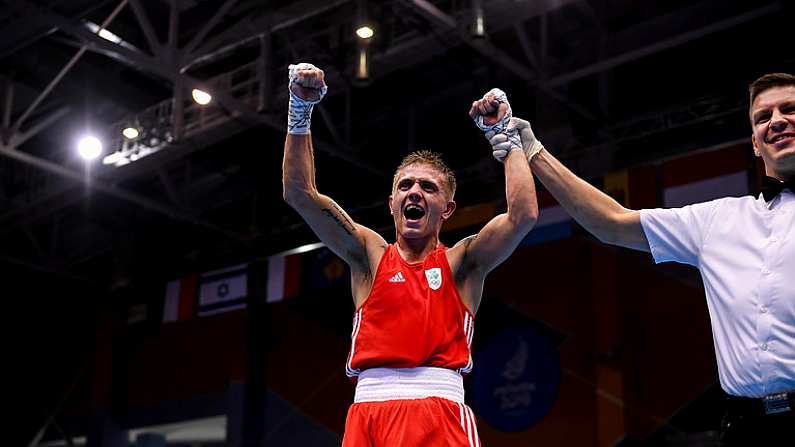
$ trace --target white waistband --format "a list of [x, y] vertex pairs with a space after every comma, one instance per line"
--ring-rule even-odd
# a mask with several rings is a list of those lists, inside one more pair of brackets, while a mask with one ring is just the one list
[[460, 374], [450, 369], [430, 367], [418, 367], [416, 368], [372, 368], [361, 372], [358, 378], [354, 400], [355, 403], [393, 400], [416, 399], [431, 397], [440, 397], [459, 403], [464, 403], [464, 396], [463, 379]]

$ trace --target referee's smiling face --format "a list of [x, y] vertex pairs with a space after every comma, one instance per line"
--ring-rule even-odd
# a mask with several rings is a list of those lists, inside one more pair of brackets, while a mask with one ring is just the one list
[[795, 85], [788, 85], [771, 88], [762, 92], [755, 98], [751, 108], [751, 122], [753, 130], [752, 140], [755, 154], [763, 159], [767, 175], [784, 181], [795, 175]]

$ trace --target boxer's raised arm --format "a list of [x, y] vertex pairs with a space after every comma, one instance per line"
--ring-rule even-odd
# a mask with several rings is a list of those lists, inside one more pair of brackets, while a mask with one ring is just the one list
[[487, 139], [499, 133], [500, 137], [494, 141], [490, 140], [494, 157], [504, 164], [506, 191], [507, 212], [493, 218], [475, 235], [465, 239], [454, 248], [463, 248], [464, 252], [462, 266], [468, 271], [477, 271], [483, 276], [507, 259], [534, 225], [538, 216], [538, 207], [533, 179], [520, 137], [520, 131], [525, 126], [530, 127], [526, 121], [512, 117], [512, 112], [505, 93], [498, 89], [493, 89], [485, 95], [483, 99], [475, 102], [470, 110], [470, 115], [481, 129], [486, 131]]
[[285, 201], [299, 213], [323, 243], [349, 264], [354, 272], [369, 272], [370, 266], [368, 251], [382, 249], [386, 244], [382, 237], [375, 232], [354, 222], [342, 208], [330, 198], [318, 192], [315, 182], [315, 168], [310, 129], [312, 107], [320, 101], [327, 90], [321, 70], [309, 64], [300, 64], [295, 66], [290, 65], [290, 109], [288, 115], [288, 133], [285, 141], [283, 165], [283, 194]]

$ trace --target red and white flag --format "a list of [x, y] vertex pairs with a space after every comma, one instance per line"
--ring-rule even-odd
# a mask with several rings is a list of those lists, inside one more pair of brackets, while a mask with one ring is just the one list
[[296, 296], [300, 291], [301, 267], [301, 254], [291, 254], [286, 256], [280, 255], [272, 256], [268, 258], [268, 271], [267, 294], [266, 302], [270, 303], [279, 301]]
[[683, 206], [729, 196], [740, 197], [749, 193], [748, 161], [746, 152], [747, 148], [743, 144], [724, 149], [700, 153], [671, 160], [662, 165], [662, 176], [664, 188], [663, 195], [663, 206], [669, 208]]
[[198, 278], [196, 274], [191, 274], [180, 279], [168, 282], [166, 286], [163, 314], [163, 322], [185, 321], [194, 317], [198, 290]]

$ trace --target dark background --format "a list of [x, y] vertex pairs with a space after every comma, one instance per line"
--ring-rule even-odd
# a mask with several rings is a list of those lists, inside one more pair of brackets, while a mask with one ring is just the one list
[[[0, 160], [0, 271], [6, 304], [7, 378], [13, 445], [27, 445], [45, 424], [48, 438], [68, 437], [131, 428], [230, 412], [221, 403], [242, 392], [242, 439], [273, 444], [303, 430], [275, 420], [271, 413], [296, 414], [338, 437], [353, 388], [341, 377], [352, 307], [345, 287], [268, 306], [253, 292], [248, 310], [166, 325], [160, 323], [164, 286], [170, 279], [249, 262], [317, 240], [282, 199], [280, 179], [286, 112], [287, 64], [308, 61], [326, 70], [329, 93], [313, 118], [318, 187], [339, 202], [354, 219], [394, 239], [386, 203], [394, 166], [410, 151], [425, 147], [441, 152], [459, 177], [458, 206], [500, 201], [504, 189], [501, 170], [466, 113], [472, 101], [496, 85], [507, 92], [516, 115], [530, 120], [545, 146], [581, 176], [600, 186], [605, 174], [626, 169], [639, 185], [627, 187], [644, 200], [623, 200], [630, 207], [661, 206], [665, 162], [706, 150], [737, 145], [753, 193], [759, 169], [750, 157], [747, 84], [771, 71], [793, 72], [792, 1], [483, 0], [487, 36], [475, 37], [471, 32], [475, 1], [275, 1], [129, 0], [107, 28], [127, 42], [123, 47], [91, 35], [86, 22], [101, 23], [120, 5], [117, 1], [0, 1], [0, 80], [3, 102]], [[571, 237], [521, 249], [488, 283], [486, 294], [533, 322], [556, 328], [563, 371], [560, 402], [542, 425], [514, 437], [494, 432], [481, 420], [481, 436], [492, 445], [611, 445], [625, 433], [627, 444], [682, 445], [716, 428], [717, 375], [699, 277], [690, 270], [653, 266], [648, 256], [602, 246], [575, 226]], [[123, 167], [84, 164], [73, 151], [77, 135], [90, 128], [103, 138], [106, 154], [120, 148], [119, 127], [159, 103], [185, 111], [140, 123], [161, 150]], [[363, 82], [354, 76], [359, 44], [353, 30], [362, 9], [377, 28], [369, 47], [371, 77]], [[253, 97], [220, 86], [241, 66], [255, 71], [241, 76], [255, 92]], [[190, 102], [190, 87], [209, 86], [216, 100], [202, 111]], [[127, 325], [129, 308], [146, 303], [145, 323]], [[524, 276], [530, 298], [500, 289]], [[82, 47], [88, 49], [58, 83], [50, 83]], [[442, 236], [447, 245], [478, 227], [466, 225]], [[585, 422], [582, 439], [565, 441], [566, 427]], [[289, 381], [299, 377], [322, 385], [316, 395]], [[499, 329], [486, 304], [477, 327]], [[625, 401], [617, 407], [603, 406], [604, 388]], [[593, 278], [604, 265], [613, 265], [606, 287]], [[189, 127], [202, 112], [214, 120]], [[604, 348], [570, 342], [578, 339], [610, 345]], [[697, 163], [720, 163], [720, 152]]]

